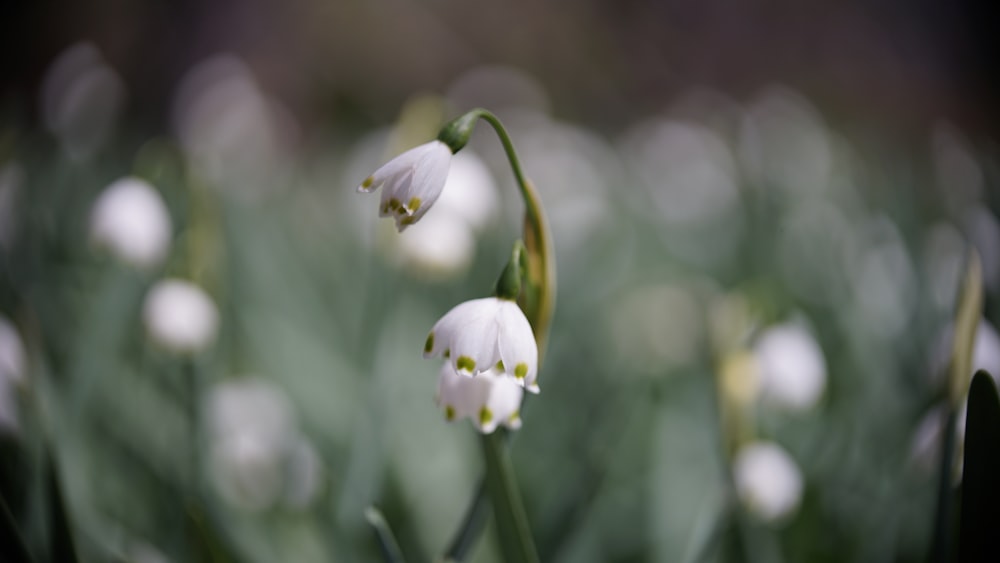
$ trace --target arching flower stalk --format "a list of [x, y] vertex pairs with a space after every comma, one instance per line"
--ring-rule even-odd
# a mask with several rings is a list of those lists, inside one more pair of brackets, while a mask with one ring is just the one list
[[501, 426], [513, 430], [521, 427], [520, 408], [524, 390], [538, 394], [537, 377], [554, 304], [555, 277], [551, 235], [537, 192], [525, 177], [510, 138], [497, 117], [485, 109], [474, 109], [443, 126], [436, 140], [406, 151], [375, 171], [357, 189], [364, 193], [383, 188], [379, 215], [393, 217], [400, 231], [420, 220], [438, 198], [447, 180], [451, 157], [466, 145], [479, 118], [489, 123], [500, 138], [525, 205], [523, 240], [517, 240], [510, 260], [497, 281], [495, 296], [463, 302], [449, 311], [432, 327], [424, 346], [424, 357], [442, 356], [447, 359], [440, 372], [437, 400], [449, 421], [470, 418], [481, 433], [487, 475], [444, 559], [456, 561], [463, 559], [474, 539], [483, 529], [483, 519], [475, 517], [490, 495], [506, 559], [530, 562], [538, 561], [501, 433], [495, 431]]

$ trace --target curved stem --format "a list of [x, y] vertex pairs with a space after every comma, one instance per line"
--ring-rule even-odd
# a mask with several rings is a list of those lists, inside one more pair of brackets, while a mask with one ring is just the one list
[[[522, 272], [525, 282], [520, 303], [533, 329], [538, 348], [538, 363], [541, 367], [555, 300], [555, 270], [551, 231], [538, 193], [534, 186], [525, 176], [511, 139], [501, 122], [492, 112], [478, 107], [465, 115], [484, 119], [497, 133], [506, 154], [525, 205], [524, 235], [523, 240], [526, 251], [526, 271]], [[489, 498], [493, 499], [494, 513], [503, 534], [517, 545], [504, 545], [504, 549], [517, 549], [518, 560], [537, 561], [538, 557], [528, 527], [521, 498], [513, 478], [513, 472], [504, 442], [496, 434], [483, 436], [482, 441], [487, 469], [486, 477], [477, 490], [445, 556], [445, 561], [461, 561], [467, 554], [485, 526], [484, 512]]]
[[491, 125], [497, 134], [506, 154], [525, 205], [524, 241], [528, 251], [528, 269], [527, 276], [530, 281], [525, 297], [524, 308], [527, 316], [533, 327], [539, 350], [539, 365], [543, 354], [555, 301], [555, 266], [553, 258], [552, 237], [547, 218], [538, 193], [533, 184], [526, 178], [511, 139], [499, 119], [491, 112], [485, 109], [477, 108], [471, 112]]

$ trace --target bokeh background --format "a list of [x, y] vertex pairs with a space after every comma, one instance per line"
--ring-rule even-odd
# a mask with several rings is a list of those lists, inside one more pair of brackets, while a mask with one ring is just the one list
[[[434, 211], [402, 236], [376, 216], [377, 198], [353, 190], [381, 161], [434, 136], [441, 122], [478, 105], [503, 119], [551, 217], [558, 269], [558, 302], [538, 396], [528, 402], [510, 451], [542, 561], [924, 561], [930, 545], [944, 416], [945, 380], [958, 287], [970, 248], [981, 255], [985, 306], [975, 345], [974, 365], [1000, 375], [1000, 257], [997, 42], [990, 3], [781, 1], [462, 2], [454, 1], [13, 2], [0, 25], [0, 386], [4, 506], [39, 561], [51, 555], [53, 499], [61, 495], [77, 551], [84, 561], [375, 561], [381, 558], [363, 510], [381, 507], [409, 561], [436, 561], [451, 539], [482, 472], [476, 433], [468, 423], [447, 424], [434, 402], [438, 363], [419, 359], [427, 329], [455, 303], [488, 294], [520, 229], [521, 206], [498, 142], [483, 126], [453, 163], [449, 184]], [[470, 560], [499, 561], [496, 541], [488, 528]], [[734, 497], [740, 507], [736, 527], [729, 525]]]

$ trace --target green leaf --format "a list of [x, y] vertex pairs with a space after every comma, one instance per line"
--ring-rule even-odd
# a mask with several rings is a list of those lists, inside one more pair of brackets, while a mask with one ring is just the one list
[[373, 527], [376, 539], [378, 543], [383, 556], [388, 563], [404, 563], [404, 559], [400, 548], [387, 522], [381, 512], [375, 506], [370, 506], [365, 509], [364, 514], [367, 521]]
[[996, 532], [996, 524], [1000, 519], [1000, 401], [993, 379], [984, 371], [978, 371], [973, 378], [969, 395], [965, 440], [961, 518], [959, 537], [959, 562], [1000, 561], [1000, 540]]

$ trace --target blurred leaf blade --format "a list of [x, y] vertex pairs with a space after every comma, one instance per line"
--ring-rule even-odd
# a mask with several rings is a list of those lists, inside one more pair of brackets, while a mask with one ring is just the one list
[[963, 475], [963, 485], [959, 542], [959, 562], [967, 562], [995, 560], [1000, 557], [1000, 543], [997, 539], [995, 526], [1000, 517], [1000, 438], [1000, 400], [992, 377], [981, 369], [973, 378], [970, 389], [966, 428]]

